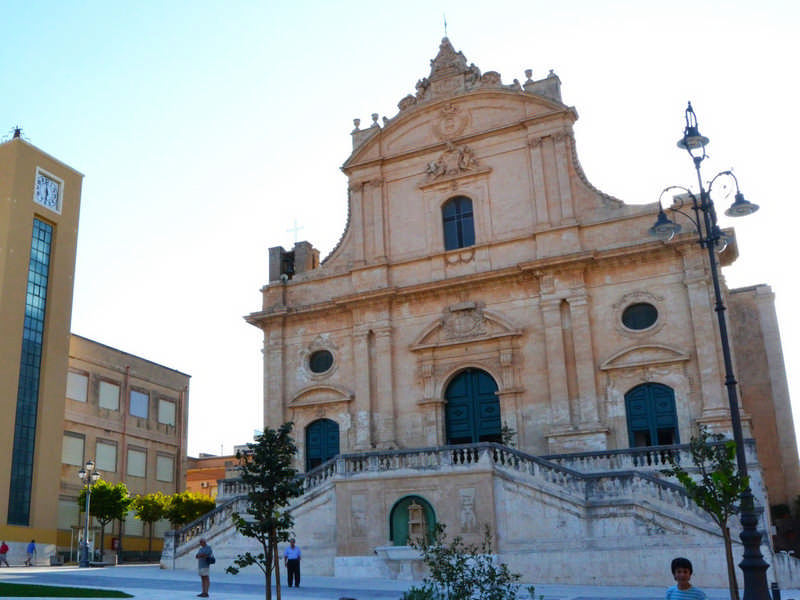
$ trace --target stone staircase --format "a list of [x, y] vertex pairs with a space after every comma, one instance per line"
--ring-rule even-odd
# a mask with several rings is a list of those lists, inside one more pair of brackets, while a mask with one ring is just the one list
[[[457, 474], [479, 470], [490, 472], [497, 483], [501, 500], [512, 504], [520, 496], [548, 498], [547, 504], [560, 507], [558, 511], [579, 514], [593, 533], [580, 540], [570, 541], [556, 531], [549, 537], [543, 533], [537, 539], [535, 551], [575, 557], [585, 551], [586, 541], [622, 554], [636, 535], [666, 534], [695, 546], [721, 549], [721, 538], [716, 524], [689, 500], [681, 487], [661, 474], [661, 470], [668, 467], [668, 457], [676, 455], [682, 464], [691, 465], [687, 445], [546, 456], [534, 456], [499, 444], [482, 443], [471, 445], [376, 451], [339, 455], [304, 476], [304, 495], [295, 500], [291, 508], [297, 518], [301, 514], [306, 522], [320, 522], [324, 510], [335, 510], [335, 491], [337, 483], [347, 481]], [[183, 568], [193, 567], [198, 537], [206, 537], [220, 563], [246, 550], [257, 550], [251, 540], [244, 539], [234, 531], [230, 518], [231, 512], [245, 512], [247, 492], [237, 479], [220, 480], [217, 508], [197, 521], [166, 537], [161, 566]], [[304, 572], [331, 575], [343, 571], [353, 575], [391, 576], [391, 571], [376, 573], [378, 557], [369, 556], [360, 560], [337, 556], [334, 545], [304, 559]], [[529, 565], [533, 549], [514, 542], [514, 532], [510, 531], [502, 537], [510, 541], [497, 552], [511, 564]], [[746, 447], [754, 494], [763, 500], [764, 494], [753, 442]], [[731, 522], [734, 538], [738, 540], [738, 520]], [[618, 540], [605, 529], [619, 528]], [[544, 581], [539, 573], [531, 573], [531, 580]], [[771, 550], [765, 545], [763, 551], [770, 562]], [[708, 568], [718, 569], [715, 563]]]

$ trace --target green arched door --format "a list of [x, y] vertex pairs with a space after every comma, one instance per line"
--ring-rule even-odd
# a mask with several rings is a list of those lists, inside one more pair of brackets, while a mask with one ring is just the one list
[[648, 383], [634, 387], [625, 396], [626, 411], [628, 424], [630, 447], [637, 447], [661, 445], [670, 445], [680, 443], [679, 439], [674, 391], [668, 386], [657, 383]]
[[339, 428], [337, 423], [329, 419], [320, 419], [310, 423], [306, 429], [306, 471], [309, 471], [338, 454], [339, 454]]
[[477, 369], [466, 369], [460, 373], [451, 381], [446, 390], [445, 397], [446, 402], [445, 413], [447, 444], [461, 444], [483, 442], [501, 442], [501, 425], [500, 404], [497, 394], [498, 386], [492, 377], [484, 371]]

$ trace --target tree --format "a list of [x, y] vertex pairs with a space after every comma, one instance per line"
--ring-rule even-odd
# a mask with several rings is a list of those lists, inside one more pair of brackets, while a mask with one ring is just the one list
[[[423, 538], [409, 541], [411, 545], [422, 553], [422, 562], [428, 567], [429, 575], [423, 581], [421, 587], [414, 586], [404, 594], [402, 600], [516, 600], [519, 596], [519, 574], [511, 572], [507, 564], [496, 562], [493, 551], [491, 532], [487, 524], [484, 528], [484, 537], [481, 544], [465, 544], [460, 535], [447, 540], [445, 525], [437, 523], [431, 540]], [[534, 587], [528, 586], [528, 592], [534, 598]]]
[[728, 525], [729, 518], [740, 511], [740, 495], [749, 485], [749, 478], [740, 474], [737, 469], [736, 460], [736, 445], [734, 441], [726, 439], [724, 435], [710, 432], [702, 425], [698, 435], [691, 438], [690, 451], [692, 462], [697, 472], [696, 476], [691, 474], [681, 466], [677, 455], [671, 455], [667, 458], [672, 468], [663, 471], [664, 474], [676, 477], [692, 501], [709, 515], [720, 528], [724, 542], [727, 563], [730, 595], [732, 600], [739, 600], [739, 594], [735, 566], [733, 560], [731, 535]]
[[236, 575], [241, 568], [257, 564], [265, 576], [265, 599], [272, 600], [271, 575], [274, 571], [277, 597], [280, 600], [280, 583], [278, 543], [287, 539], [294, 522], [287, 508], [292, 498], [302, 495], [302, 482], [293, 464], [297, 450], [291, 434], [293, 422], [283, 423], [277, 430], [269, 428], [255, 438], [255, 443], [248, 443], [248, 451], [237, 451], [241, 480], [248, 491], [248, 506], [245, 516], [234, 512], [232, 519], [237, 530], [244, 536], [253, 538], [261, 544], [262, 552], [255, 554], [248, 552], [239, 555], [233, 560], [236, 566], [230, 565], [225, 571]]
[[148, 554], [152, 553], [152, 543], [154, 524], [158, 521], [163, 518], [168, 498], [160, 492], [143, 495], [138, 495], [132, 499], [132, 508], [136, 514], [136, 518], [147, 524], [149, 528], [148, 545]]
[[216, 506], [215, 500], [201, 494], [186, 492], [177, 493], [166, 497], [166, 502], [163, 513], [163, 517], [167, 519], [175, 529], [192, 522], [214, 509]]
[[[104, 551], [104, 538], [105, 526], [113, 520], [123, 520], [127, 514], [132, 500], [124, 483], [118, 483], [114, 485], [100, 478], [91, 488], [91, 492], [89, 514], [97, 519], [101, 526], [101, 535], [100, 542], [101, 558]], [[81, 511], [85, 511], [86, 497], [86, 488], [84, 487], [79, 494], [78, 501]]]

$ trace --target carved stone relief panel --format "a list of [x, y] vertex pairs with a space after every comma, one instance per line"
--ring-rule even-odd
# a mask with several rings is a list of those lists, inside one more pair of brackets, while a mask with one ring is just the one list
[[475, 513], [475, 488], [464, 488], [459, 490], [459, 513], [460, 531], [463, 533], [471, 533], [477, 531], [477, 519]]

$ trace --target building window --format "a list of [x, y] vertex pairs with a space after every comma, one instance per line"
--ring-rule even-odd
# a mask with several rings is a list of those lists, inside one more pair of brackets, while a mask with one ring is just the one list
[[142, 478], [146, 477], [146, 470], [147, 454], [145, 449], [139, 449], [129, 448], [127, 452], [127, 473], [129, 476], [142, 477]]
[[314, 352], [313, 352], [309, 358], [309, 368], [312, 373], [319, 374], [327, 372], [333, 366], [333, 356], [331, 352], [327, 350], [319, 350]]
[[131, 510], [127, 515], [125, 521], [125, 534], [129, 536], [144, 536], [144, 522], [140, 519], [136, 518], [136, 512]]
[[158, 455], [156, 465], [156, 480], [164, 482], [172, 482], [174, 479], [174, 458], [170, 456]]
[[97, 441], [96, 446], [96, 458], [95, 456], [96, 467], [99, 471], [112, 472], [116, 472], [117, 450], [116, 444], [109, 442]]
[[175, 426], [175, 402], [164, 399], [159, 399], [158, 410], [158, 422], [166, 425]]
[[100, 408], [111, 410], [119, 410], [119, 406], [120, 388], [117, 384], [106, 381], [99, 381], [99, 395], [98, 404]]
[[84, 436], [69, 432], [65, 432], [63, 436], [62, 445], [62, 464], [80, 466], [84, 466]]
[[10, 482], [8, 500], [7, 525], [29, 526], [32, 481], [34, 469], [36, 423], [38, 412], [39, 384], [45, 322], [46, 299], [48, 291], [49, 271], [54, 227], [38, 219], [33, 219], [30, 254], [18, 380], [13, 447], [11, 457]]
[[146, 419], [148, 418], [148, 414], [149, 394], [131, 389], [130, 396], [130, 415]]
[[674, 391], [668, 386], [656, 383], [648, 383], [634, 387], [625, 396], [625, 402], [629, 433], [630, 447], [640, 447], [679, 444], [677, 418]]
[[67, 390], [66, 394], [67, 398], [77, 401], [83, 402], [87, 402], [88, 384], [88, 377], [87, 375], [70, 371], [67, 375]]
[[658, 312], [655, 306], [649, 303], [636, 303], [627, 307], [622, 314], [622, 324], [629, 329], [637, 331], [647, 329], [656, 323], [658, 316]]
[[61, 530], [69, 530], [78, 527], [80, 523], [79, 508], [76, 498], [59, 498], [57, 508], [57, 528]]
[[406, 496], [395, 503], [390, 513], [389, 526], [389, 537], [394, 546], [406, 546], [410, 540], [422, 537], [431, 540], [435, 530], [436, 518], [432, 506], [424, 499], [418, 496]]
[[463, 196], [458, 196], [449, 200], [443, 205], [442, 210], [444, 233], [445, 250], [452, 250], [471, 246], [475, 244], [473, 212], [471, 199]]

